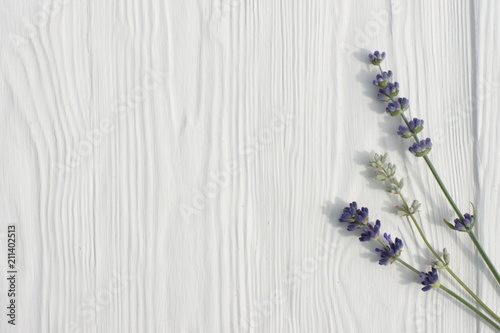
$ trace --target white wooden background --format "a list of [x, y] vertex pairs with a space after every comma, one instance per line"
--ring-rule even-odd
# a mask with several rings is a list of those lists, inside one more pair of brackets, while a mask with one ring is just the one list
[[18, 232], [17, 326], [6, 324], [6, 280], [1, 278], [0, 332], [490, 332], [494, 331], [440, 291], [421, 293], [418, 278], [398, 266], [379, 267], [372, 245], [363, 245], [339, 226], [337, 219], [343, 206], [354, 200], [371, 208], [371, 215], [384, 221], [384, 230], [405, 239], [404, 259], [424, 270], [431, 256], [428, 250], [416, 248], [418, 238], [405, 221], [393, 215], [396, 201], [371, 179], [365, 165], [374, 152], [388, 152], [408, 182], [406, 197], [422, 201], [425, 229], [436, 249], [446, 247], [452, 252], [454, 270], [496, 310], [500, 310], [499, 292], [465, 235], [450, 232], [442, 226], [441, 217], [455, 218], [424, 164], [406, 151], [408, 143], [395, 136], [397, 120], [384, 115], [384, 105], [375, 102], [371, 81], [376, 71], [367, 64], [366, 55], [377, 48], [388, 53], [384, 68], [394, 70], [403, 94], [411, 100], [413, 115], [426, 119], [425, 135], [433, 138], [435, 146], [430, 156], [462, 210], [468, 210], [470, 200], [478, 204], [478, 234], [496, 265], [500, 265], [498, 210], [500, 174], [499, 87], [500, 3], [495, 0], [472, 1], [334, 0], [310, 1], [212, 0], [207, 1], [111, 0], [0, 0], [0, 145], [1, 149], [0, 188], [0, 270], [6, 272], [6, 225], [16, 224]]

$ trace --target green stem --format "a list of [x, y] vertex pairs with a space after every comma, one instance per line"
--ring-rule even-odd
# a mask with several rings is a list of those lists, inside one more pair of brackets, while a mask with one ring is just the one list
[[[445, 264], [446, 264], [435, 250], [428, 241], [423, 232], [419, 224], [413, 215], [411, 213], [410, 217], [414, 225], [418, 231], [421, 237], [425, 243], [428, 248], [437, 259]], [[403, 203], [406, 207], [409, 207], [406, 201], [401, 193], [399, 193], [399, 195]]]
[[[423, 156], [426, 163], [446, 198], [455, 212], [461, 220], [465, 220], [463, 215], [449, 193], [446, 187], [442, 181], [433, 164], [427, 155]], [[473, 230], [469, 230], [468, 234], [472, 241], [475, 245], [482, 258], [494, 276], [500, 286], [500, 276], [498, 272], [472, 231]], [[400, 113], [401, 118], [409, 128], [409, 123], [407, 118], [404, 113]], [[417, 144], [420, 140], [417, 134], [413, 133], [412, 135], [414, 139]], [[379, 64], [379, 69], [382, 74], [383, 71]], [[391, 97], [391, 100], [394, 101], [394, 98]]]
[[472, 241], [481, 255], [483, 259], [495, 277], [498, 283], [500, 284], [500, 276], [498, 272], [486, 253], [480, 244], [473, 231], [469, 229], [467, 232]]
[[500, 326], [495, 323], [491, 319], [474, 307], [468, 302], [458, 295], [444, 286], [442, 284], [439, 288], [458, 300], [460, 302], [473, 311], [483, 319], [498, 330], [499, 332], [500, 330]]
[[[500, 331], [500, 326], [479, 310], [467, 301], [457, 294], [446, 287], [440, 284], [439, 288], [453, 297], [463, 304], [491, 325], [496, 329]], [[396, 258], [397, 263], [398, 262], [413, 272], [417, 274], [420, 274], [420, 272], [412, 266], [407, 263], [403, 260], [399, 258]]]
[[[430, 170], [448, 201], [460, 219], [465, 220], [463, 215], [452, 198], [433, 165], [433, 164], [427, 155], [425, 155], [424, 159]], [[500, 285], [500, 276], [494, 265], [491, 261], [479, 242], [472, 230], [468, 230], [468, 234], [482, 258], [496, 279], [498, 284]], [[401, 112], [401, 116], [408, 127], [408, 121], [405, 115]], [[416, 142], [419, 142], [419, 137], [414, 133], [413, 136]]]
[[[468, 286], [462, 281], [439, 255], [428, 241], [423, 232], [416, 218], [412, 215], [409, 216], [412, 220], [421, 237], [429, 249], [437, 259], [443, 263], [444, 267], [448, 272], [469, 294], [472, 298], [492, 316], [496, 320], [500, 323], [500, 317], [487, 306]], [[408, 207], [406, 201], [400, 192], [399, 195], [405, 206]]]
[[483, 302], [481, 300], [461, 279], [447, 266], [445, 266], [445, 268], [454, 279], [472, 296], [476, 302], [488, 312], [496, 321], [500, 322], [500, 317], [497, 315]]
[[[423, 157], [430, 170], [442, 191], [455, 212], [462, 221], [464, 218], [461, 212], [458, 208], [441, 179], [434, 166], [430, 159], [429, 159], [427, 155]], [[409, 127], [409, 123], [407, 117], [402, 112], [400, 115], [403, 120], [408, 127]], [[421, 142], [417, 134], [412, 135], [416, 143], [417, 143]]]
[[465, 220], [463, 215], [452, 198], [437, 172], [433, 164], [427, 155], [426, 156], [425, 154], [424, 159], [430, 170], [444, 194], [450, 204], [457, 215], [461, 220]]
[[422, 273], [416, 269], [412, 266], [407, 263], [403, 259], [397, 258], [396, 257], [396, 262], [397, 260], [400, 264], [404, 265], [404, 266], [418, 275], [419, 275]]

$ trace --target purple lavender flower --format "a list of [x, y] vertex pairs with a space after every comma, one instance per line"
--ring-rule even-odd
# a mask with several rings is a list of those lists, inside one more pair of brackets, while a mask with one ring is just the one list
[[423, 128], [424, 121], [422, 120], [417, 118], [413, 118], [413, 120], [409, 121], [409, 129], [412, 133], [416, 134], [420, 132]]
[[381, 254], [381, 258], [378, 263], [381, 265], [386, 265], [391, 264], [399, 257], [401, 253], [401, 249], [403, 248], [403, 244], [402, 240], [396, 237], [394, 243], [392, 240], [390, 235], [384, 232], [384, 237], [388, 243], [383, 249], [376, 248], [375, 251]]
[[391, 81], [392, 83], [392, 75], [393, 75], [392, 71], [389, 70], [388, 72], [384, 72], [380, 74], [376, 75], [376, 79], [373, 82], [374, 85], [383, 88], [387, 86]]
[[368, 223], [369, 213], [368, 208], [364, 207], [358, 209], [356, 201], [349, 204], [349, 207], [345, 207], [339, 219], [339, 222], [345, 222], [349, 223], [347, 230], [352, 231], [357, 229], [361, 229], [365, 228], [366, 224]]
[[380, 101], [386, 102], [390, 100], [391, 100], [398, 95], [399, 91], [399, 83], [397, 82], [392, 83], [392, 82], [387, 84], [387, 86], [379, 90], [378, 94], [377, 95], [377, 99]]
[[473, 222], [474, 220], [474, 216], [467, 213], [465, 214], [464, 215], [464, 219], [462, 220], [459, 218], [455, 219], [454, 221], [455, 225], [455, 229], [461, 231], [468, 230]]
[[398, 115], [402, 112], [401, 107], [401, 106], [398, 101], [393, 101], [395, 102], [390, 102], [386, 108], [386, 112], [390, 115], [392, 116], [396, 116]]
[[412, 134], [409, 128], [405, 126], [402, 126], [400, 125], [397, 132], [398, 135], [404, 138], [409, 138], [413, 135]]
[[431, 268], [433, 269], [427, 273], [423, 272], [418, 276], [424, 280], [420, 283], [424, 286], [421, 290], [425, 292], [430, 290], [433, 288], [438, 288], [440, 285], [439, 281], [438, 283], [439, 277], [437, 271], [435, 268]]
[[358, 239], [362, 242], [370, 241], [372, 240], [376, 240], [378, 237], [381, 225], [381, 224], [380, 220], [376, 220], [376, 222], [374, 226], [372, 223], [368, 223], [367, 226], [369, 228], [364, 228], [360, 238]]
[[380, 65], [380, 64], [384, 59], [387, 53], [383, 52], [376, 51], [372, 54], [368, 54], [370, 55], [368, 56], [371, 63], [376, 66]]
[[[403, 97], [404, 98], [398, 98], [398, 101], [401, 106], [402, 111], [406, 111], [409, 107], [410, 106], [409, 101], [407, 98]], [[399, 89], [399, 86], [398, 87]]]
[[432, 143], [430, 138], [426, 138], [428, 139], [423, 140], [418, 143], [414, 143], [409, 149], [409, 151], [413, 154], [418, 157], [424, 156], [430, 151], [432, 147]]

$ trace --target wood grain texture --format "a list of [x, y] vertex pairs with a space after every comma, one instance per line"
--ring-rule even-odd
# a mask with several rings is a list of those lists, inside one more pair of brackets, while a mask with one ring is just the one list
[[[365, 165], [375, 152], [387, 152], [407, 181], [406, 197], [421, 200], [425, 233], [436, 247], [451, 250], [454, 270], [496, 310], [500, 310], [498, 290], [467, 237], [445, 230], [440, 219], [456, 218], [424, 163], [407, 152], [408, 143], [394, 135], [399, 122], [385, 115], [384, 106], [373, 99], [377, 91], [370, 84], [376, 72], [366, 61], [367, 53], [379, 48], [389, 53], [383, 66], [394, 71], [403, 95], [412, 101], [412, 115], [426, 120], [424, 134], [435, 141], [431, 157], [461, 209], [467, 212], [470, 201], [478, 204], [478, 234], [495, 264], [500, 265], [495, 204], [500, 200], [498, 168], [500, 136], [497, 130], [500, 74], [497, 54], [500, 35], [495, 25], [500, 9], [495, 0], [479, 1], [245, 1], [241, 0], [185, 1], [129, 0], [124, 1], [56, 0], [50, 5], [38, 0], [0, 1], [0, 35], [4, 42], [0, 52], [0, 139], [3, 155], [0, 179], [3, 218], [0, 224], [0, 272], [5, 272], [6, 226], [15, 223], [18, 229], [18, 322], [14, 329], [1, 314], [0, 332], [494, 332], [467, 310], [440, 292], [421, 293], [417, 277], [398, 266], [379, 267], [371, 244], [361, 244], [336, 222], [343, 206], [354, 200], [370, 208], [372, 217], [384, 221], [384, 230], [405, 240], [404, 259], [424, 270], [432, 256], [406, 222], [393, 214], [396, 202], [372, 177]], [[5, 308], [7, 282], [0, 282], [1, 308]], [[446, 285], [457, 286], [445, 276]]]

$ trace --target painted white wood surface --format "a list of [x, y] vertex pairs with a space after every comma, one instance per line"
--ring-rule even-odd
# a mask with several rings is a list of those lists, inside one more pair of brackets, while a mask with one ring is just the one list
[[[496, 206], [500, 199], [498, 170], [500, 134], [497, 129], [500, 73], [498, 54], [500, 5], [496, 0], [450, 1], [246, 1], [242, 0], [184, 1], [129, 0], [122, 1], [56, 0], [50, 2], [0, 0], [0, 80], [1, 208], [0, 270], [5, 271], [5, 232], [12, 222], [18, 227], [18, 310], [15, 330], [1, 313], [0, 332], [492, 332], [465, 309], [439, 292], [421, 293], [417, 278], [400, 267], [379, 267], [372, 246], [364, 246], [337, 224], [338, 214], [348, 201], [357, 200], [384, 222], [384, 230], [405, 239], [404, 259], [423, 269], [432, 256], [427, 250], [416, 248], [418, 238], [404, 221], [392, 215], [396, 202], [371, 179], [365, 165], [374, 152], [388, 152], [408, 181], [407, 196], [422, 201], [426, 233], [437, 248], [447, 247], [453, 254], [453, 268], [495, 309], [500, 310], [499, 293], [466, 236], [451, 233], [440, 224], [441, 218], [455, 218], [423, 162], [406, 153], [407, 143], [394, 136], [397, 120], [386, 117], [382, 105], [372, 100], [375, 92], [370, 83], [376, 71], [367, 64], [366, 54], [378, 48], [389, 53], [385, 65], [392, 69], [401, 85], [401, 94], [411, 99], [413, 115], [426, 119], [425, 133], [435, 141], [432, 158], [462, 210], [467, 210], [470, 201], [477, 202], [479, 219], [478, 233], [495, 263], [500, 265]], [[1, 308], [5, 309], [6, 280], [0, 282]]]

